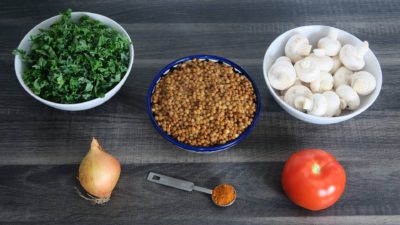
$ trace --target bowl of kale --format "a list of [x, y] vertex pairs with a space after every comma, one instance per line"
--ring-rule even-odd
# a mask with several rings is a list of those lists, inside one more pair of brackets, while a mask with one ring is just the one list
[[68, 10], [58, 15], [43, 21], [28, 32], [14, 52], [15, 56], [14, 66], [17, 77], [21, 85], [32, 97], [47, 105], [61, 110], [76, 111], [89, 109], [101, 105], [115, 95], [125, 82], [133, 66], [134, 50], [132, 42], [128, 34], [123, 27], [111, 19], [98, 14], [86, 12], [72, 12]]

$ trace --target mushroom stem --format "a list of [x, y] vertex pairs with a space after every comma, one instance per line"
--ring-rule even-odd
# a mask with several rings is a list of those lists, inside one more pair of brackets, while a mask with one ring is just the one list
[[346, 101], [344, 99], [340, 98], [340, 109], [342, 110], [346, 109], [347, 105]]
[[357, 47], [357, 54], [359, 57], [363, 57], [368, 51], [369, 49], [369, 43], [366, 41], [364, 41], [362, 47], [361, 45], [358, 49]]
[[330, 29], [327, 36], [331, 38], [332, 39], [337, 40], [338, 36], [338, 30], [334, 29]]
[[321, 94], [314, 94], [311, 99], [312, 103], [312, 108], [308, 110], [307, 109], [307, 113], [315, 116], [322, 116], [326, 113], [328, 106], [327, 99]]
[[360, 99], [359, 96], [355, 90], [351, 87], [347, 85], [343, 84], [344, 85], [340, 85], [336, 90], [337, 95], [341, 98], [345, 100], [347, 107], [350, 110], [354, 110], [359, 107], [360, 103]]
[[313, 105], [313, 102], [309, 99], [307, 98], [306, 97], [303, 105], [303, 107], [305, 110], [309, 110], [312, 109]]
[[331, 117], [335, 115], [340, 109], [340, 99], [338, 95], [335, 92], [331, 91], [327, 91], [323, 93], [323, 94], [326, 99], [328, 104], [327, 106], [327, 110], [324, 116], [329, 117]]
[[297, 96], [294, 101], [294, 104], [297, 109], [304, 110], [309, 110], [313, 107], [313, 103], [310, 99], [305, 97], [306, 96]]

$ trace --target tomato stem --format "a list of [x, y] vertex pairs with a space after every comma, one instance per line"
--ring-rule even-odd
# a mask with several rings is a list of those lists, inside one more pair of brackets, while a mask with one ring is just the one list
[[313, 174], [319, 175], [320, 173], [321, 168], [319, 164], [318, 163], [314, 163], [312, 167], [312, 170]]

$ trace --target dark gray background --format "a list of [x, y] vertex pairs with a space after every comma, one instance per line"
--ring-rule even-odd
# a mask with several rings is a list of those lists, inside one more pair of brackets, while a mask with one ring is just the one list
[[[400, 116], [399, 89], [400, 55], [400, 1], [310, 1], [306, 0], [246, 1], [242, 0], [220, 1], [165, 1], [92, 0], [88, 1], [37, 1], [1, 0], [0, 5], [0, 204], [0, 223], [75, 224], [236, 224], [240, 225], [249, 224], [400, 224]], [[107, 103], [91, 110], [80, 112], [64, 112], [47, 107], [26, 94], [15, 77], [11, 52], [34, 25], [68, 8], [98, 13], [109, 17], [120, 23], [131, 35], [135, 48], [135, 62], [131, 75], [119, 93]], [[281, 33], [294, 27], [312, 24], [330, 25], [347, 31], [370, 42], [370, 46], [380, 61], [383, 72], [383, 90], [374, 105], [360, 116], [340, 124], [323, 126], [308, 124], [292, 118], [277, 105], [267, 91], [262, 72], [262, 60], [269, 43]], [[152, 79], [161, 68], [172, 60], [188, 55], [201, 53], [214, 54], [231, 59], [246, 69], [256, 82], [261, 93], [262, 111], [259, 121], [252, 133], [240, 144], [224, 152], [202, 155], [182, 151], [162, 138], [152, 126], [146, 113], [146, 93]], [[281, 171], [285, 160], [296, 150], [312, 147], [324, 148], [334, 154], [347, 170], [348, 182], [344, 195], [332, 208], [318, 212], [309, 212], [293, 205], [282, 193], [280, 182]], [[92, 135], [97, 137], [104, 148], [119, 158], [123, 164], [121, 178], [110, 202], [104, 206], [92, 206], [74, 193], [79, 162], [88, 149]], [[186, 179], [208, 187], [223, 182], [234, 183], [239, 195], [237, 202], [231, 207], [223, 209], [213, 206], [208, 196], [198, 193], [188, 193], [146, 182], [145, 178], [149, 170]]]

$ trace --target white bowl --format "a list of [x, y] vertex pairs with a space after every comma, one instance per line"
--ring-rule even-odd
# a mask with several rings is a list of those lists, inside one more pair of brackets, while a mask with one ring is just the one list
[[[22, 76], [25, 66], [20, 57], [16, 55], [14, 63], [16, 75], [20, 83], [25, 90], [27, 92], [33, 97], [39, 101], [49, 106], [59, 109], [69, 111], [76, 111], [89, 109], [100, 105], [107, 101], [117, 93], [125, 82], [131, 70], [133, 65], [134, 55], [134, 49], [132, 43], [130, 46], [130, 57], [128, 69], [126, 73], [119, 83], [109, 91], [102, 98], [98, 98], [88, 101], [80, 103], [70, 104], [64, 104], [52, 102], [44, 99], [34, 94], [27, 85], [23, 82]], [[131, 40], [127, 32], [117, 23], [111, 19], [101, 15], [93, 13], [85, 12], [73, 12], [70, 18], [74, 21], [78, 21], [78, 19], [85, 15], [89, 16], [91, 18], [99, 21], [107, 26], [112, 28], [127, 37], [131, 43]], [[46, 29], [60, 19], [60, 15], [49, 18], [42, 22], [29, 31], [22, 40], [17, 48], [29, 52], [31, 45], [30, 37], [39, 33], [39, 29]]]
[[264, 77], [268, 88], [274, 99], [281, 107], [291, 115], [303, 121], [316, 124], [331, 124], [341, 122], [349, 119], [365, 111], [377, 98], [380, 92], [382, 84], [382, 73], [380, 65], [376, 57], [370, 49], [364, 57], [366, 65], [362, 70], [368, 71], [375, 76], [377, 84], [375, 90], [367, 96], [360, 96], [361, 102], [359, 108], [353, 111], [348, 111], [350, 110], [343, 111], [341, 115], [336, 117], [322, 117], [310, 115], [297, 110], [282, 100], [279, 96], [277, 91], [271, 86], [267, 75], [270, 68], [277, 58], [284, 55], [284, 49], [287, 42], [290, 37], [297, 33], [305, 35], [309, 40], [315, 49], [318, 40], [328, 34], [329, 29], [334, 29], [338, 30], [338, 40], [343, 44], [351, 44], [357, 46], [361, 45], [362, 41], [353, 35], [345, 31], [333, 27], [317, 25], [313, 25], [309, 26], [303, 26], [287, 31], [276, 38], [269, 46], [264, 57], [263, 66]]

